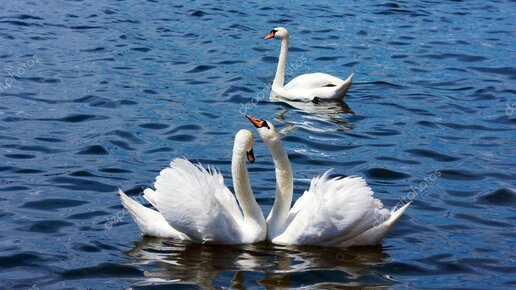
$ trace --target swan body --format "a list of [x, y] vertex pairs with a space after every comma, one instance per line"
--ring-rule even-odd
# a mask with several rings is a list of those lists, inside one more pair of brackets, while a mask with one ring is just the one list
[[254, 156], [252, 152], [253, 139], [250, 130], [240, 130], [236, 135], [233, 151], [232, 164], [233, 184], [236, 194], [236, 198], [225, 185], [222, 174], [212, 167], [205, 168], [200, 165], [195, 165], [185, 159], [177, 158], [172, 161], [169, 167], [162, 170], [154, 183], [155, 190], [148, 188], [144, 190], [144, 198], [152, 204], [157, 210], [150, 209], [133, 200], [120, 190], [122, 204], [130, 213], [139, 227], [143, 235], [180, 239], [200, 243], [225, 244], [242, 244], [259, 242], [265, 240], [266, 234], [266, 226], [262, 211], [254, 198], [248, 178], [248, 174], [246, 166], [246, 157], [254, 163]]
[[401, 216], [409, 204], [405, 205], [399, 209], [390, 211], [384, 208], [380, 200], [373, 198], [373, 193], [363, 178], [354, 176], [329, 178], [329, 170], [321, 176], [313, 178], [309, 187], [290, 209], [293, 193], [293, 177], [288, 157], [281, 144], [281, 138], [273, 124], [267, 121], [258, 119], [248, 115], [249, 120], [257, 127], [258, 132], [272, 155], [276, 169], [276, 197], [271, 211], [267, 219], [267, 239], [275, 244], [286, 245], [309, 245], [339, 247], [374, 245], [379, 244], [394, 224]]
[[282, 27], [276, 27], [264, 39], [278, 38], [282, 40], [281, 44], [281, 48], [277, 70], [271, 91], [271, 97], [276, 98], [282, 98], [293, 101], [310, 101], [317, 102], [321, 100], [329, 100], [342, 99], [346, 94], [351, 85], [354, 74], [352, 74], [345, 80], [323, 73], [313, 73], [301, 75], [293, 79], [285, 85], [284, 83], [286, 62], [288, 50], [289, 35], [287, 29]]

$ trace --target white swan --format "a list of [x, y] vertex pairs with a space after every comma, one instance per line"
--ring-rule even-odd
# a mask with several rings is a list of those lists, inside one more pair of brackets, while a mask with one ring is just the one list
[[293, 178], [289, 159], [281, 143], [281, 138], [274, 126], [270, 122], [247, 115], [248, 119], [252, 122], [272, 155], [276, 169], [276, 197], [271, 211], [267, 219], [267, 239], [275, 244], [288, 245], [310, 245], [342, 247], [379, 244], [392, 226], [400, 217], [409, 204], [389, 212], [378, 199], [374, 199], [372, 190], [368, 187], [365, 180], [361, 177], [329, 178], [329, 171], [318, 177], [312, 179], [310, 187], [295, 203], [290, 209], [293, 193]]
[[276, 74], [272, 86], [271, 93], [271, 97], [276, 98], [282, 98], [295, 101], [308, 101], [317, 102], [321, 100], [326, 100], [343, 99], [352, 83], [353, 73], [345, 80], [323, 73], [313, 73], [301, 75], [293, 79], [284, 86], [286, 60], [287, 58], [289, 35], [287, 29], [283, 27], [276, 27], [264, 38], [265, 40], [273, 38], [281, 39], [281, 49]]
[[199, 243], [226, 244], [240, 244], [260, 242], [266, 239], [266, 226], [263, 214], [253, 195], [248, 178], [248, 172], [246, 166], [246, 155], [250, 162], [254, 162], [252, 133], [247, 130], [240, 130], [235, 137], [231, 169], [233, 177], [233, 184], [238, 202], [224, 183], [222, 174], [212, 167], [206, 169], [199, 165], [194, 165], [187, 160], [178, 158], [172, 161], [170, 167], [162, 170], [154, 183], [155, 190], [147, 188], [144, 192], [144, 196], [158, 211], [146, 207], [119, 191], [122, 203], [132, 216], [139, 227], [143, 235], [172, 238], [191, 241]]

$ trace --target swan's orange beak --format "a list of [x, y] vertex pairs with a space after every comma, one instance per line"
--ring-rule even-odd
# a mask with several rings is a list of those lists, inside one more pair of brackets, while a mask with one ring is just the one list
[[256, 128], [261, 128], [265, 125], [264, 124], [265, 121], [258, 119], [248, 114], [246, 116]]
[[268, 35], [264, 37], [264, 40], [270, 39], [275, 37], [275, 31], [271, 31]]
[[252, 148], [248, 153], [247, 151], [247, 158], [250, 163], [254, 163], [255, 162], [255, 158], [254, 153]]

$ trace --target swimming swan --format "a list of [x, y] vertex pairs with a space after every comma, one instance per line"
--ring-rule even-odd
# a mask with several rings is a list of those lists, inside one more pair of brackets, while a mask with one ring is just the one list
[[225, 244], [243, 244], [264, 241], [266, 237], [266, 226], [264, 217], [260, 207], [254, 198], [249, 181], [246, 165], [246, 157], [252, 163], [254, 162], [252, 133], [247, 130], [240, 130], [235, 137], [231, 168], [237, 201], [225, 184], [222, 174], [212, 167], [205, 168], [200, 165], [195, 165], [185, 159], [177, 158], [172, 161], [169, 167], [162, 170], [154, 183], [155, 190], [145, 189], [144, 196], [158, 211], [146, 207], [126, 195], [123, 191], [119, 190], [122, 204], [131, 214], [141, 231], [143, 235], [189, 240], [198, 243]]
[[248, 119], [252, 122], [271, 153], [275, 165], [276, 179], [276, 197], [271, 211], [267, 219], [267, 239], [275, 244], [286, 245], [309, 245], [339, 247], [378, 245], [394, 224], [401, 216], [410, 203], [396, 210], [391, 211], [384, 209], [382, 204], [378, 199], [374, 199], [372, 190], [368, 187], [366, 181], [360, 177], [341, 177], [329, 178], [329, 170], [321, 176], [312, 179], [310, 187], [295, 203], [291, 209], [293, 193], [293, 179], [291, 166], [287, 155], [282, 146], [280, 136], [272, 123], [247, 115]]
[[272, 86], [271, 93], [271, 97], [276, 98], [282, 98], [294, 101], [307, 101], [318, 102], [322, 100], [328, 100], [343, 99], [352, 83], [353, 73], [345, 80], [323, 73], [313, 73], [301, 75], [293, 79], [284, 86], [285, 70], [288, 48], [289, 35], [287, 29], [282, 27], [276, 27], [264, 38], [265, 40], [273, 38], [281, 39], [281, 49], [276, 74]]

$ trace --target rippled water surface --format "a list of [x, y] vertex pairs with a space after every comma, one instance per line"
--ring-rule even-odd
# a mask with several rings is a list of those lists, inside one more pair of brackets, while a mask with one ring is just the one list
[[[339, 4], [324, 1], [318, 4], [248, 2], [227, 2], [176, 4], [171, 1], [3, 1], [0, 5], [0, 94], [0, 287], [16, 289], [90, 288], [99, 289], [180, 287], [289, 288], [367, 287], [420, 288], [516, 288], [515, 237], [516, 208], [515, 155], [516, 87], [514, 1], [349, 1]], [[275, 247], [265, 244], [225, 247], [195, 245], [160, 239], [142, 238], [131, 217], [123, 212], [116, 191], [119, 186], [133, 196], [138, 195], [173, 158], [182, 156], [219, 167], [230, 186], [230, 158], [234, 134], [241, 128], [254, 130], [244, 116], [247, 112], [273, 121], [285, 133], [284, 144], [293, 163], [296, 199], [309, 185], [310, 178], [332, 167], [335, 174], [364, 176], [377, 195], [389, 209], [401, 201], [414, 201], [381, 246], [349, 249]], [[320, 71], [344, 77], [355, 71], [355, 80], [344, 103], [309, 104], [269, 102], [267, 87], [274, 77], [280, 42], [261, 40], [274, 26], [286, 26], [290, 32], [289, 76]], [[266, 213], [271, 209], [275, 184], [273, 164], [260, 138], [255, 139], [256, 164], [249, 165], [255, 195]]]

